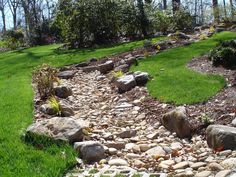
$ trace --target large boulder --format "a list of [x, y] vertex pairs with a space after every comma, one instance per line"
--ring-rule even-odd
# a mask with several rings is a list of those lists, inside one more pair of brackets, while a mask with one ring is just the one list
[[99, 65], [98, 67], [100, 72], [104, 74], [114, 69], [114, 62], [109, 60], [110, 61], [108, 61], [104, 63]]
[[72, 108], [69, 103], [64, 100], [61, 100], [59, 103], [60, 107], [61, 115], [65, 117], [67, 117], [74, 116], [74, 112]]
[[72, 91], [71, 88], [68, 87], [63, 85], [59, 85], [61, 86], [58, 86], [54, 88], [55, 92], [55, 95], [61, 98], [66, 98], [72, 95]]
[[223, 149], [227, 150], [228, 149], [235, 150], [236, 148], [236, 128], [222, 125], [211, 125], [207, 127], [206, 134], [207, 142], [209, 147], [215, 149]]
[[66, 141], [71, 143], [75, 142], [80, 141], [83, 139], [83, 129], [84, 127], [79, 122], [72, 118], [66, 117], [54, 117], [54, 118], [42, 120], [33, 124], [28, 127], [26, 132], [26, 136], [30, 137], [35, 135], [36, 136], [43, 136], [51, 138], [55, 140], [59, 140]]
[[103, 146], [98, 142], [92, 141], [89, 141], [85, 142], [77, 142], [74, 144], [74, 148], [78, 151], [82, 159], [86, 161], [87, 163], [98, 162], [105, 157], [105, 150]]
[[189, 123], [185, 107], [179, 107], [172, 111], [171, 111], [163, 116], [161, 119], [161, 122], [164, 127], [168, 130], [176, 133], [178, 137], [183, 138], [187, 138], [191, 136], [191, 130], [190, 123]]
[[68, 79], [73, 78], [76, 73], [76, 71], [70, 70], [66, 71], [63, 71], [58, 73], [58, 77], [64, 79]]
[[149, 74], [145, 72], [138, 71], [133, 74], [136, 82], [138, 84], [136, 85], [142, 86], [146, 84], [148, 82], [149, 78]]
[[117, 79], [115, 83], [115, 84], [117, 87], [120, 93], [123, 93], [128, 91], [134, 88], [137, 84], [133, 75], [125, 75], [127, 76], [123, 76]]

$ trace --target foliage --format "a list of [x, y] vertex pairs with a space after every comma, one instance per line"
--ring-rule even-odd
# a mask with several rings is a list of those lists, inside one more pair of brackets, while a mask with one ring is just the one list
[[209, 58], [212, 62], [214, 66], [219, 66], [221, 65], [226, 68], [232, 68], [236, 67], [236, 42], [235, 40], [231, 40], [231, 41], [222, 42], [221, 44], [212, 50], [211, 51], [209, 57]]
[[55, 97], [56, 96], [52, 96], [48, 98], [47, 102], [53, 109], [56, 114], [57, 115], [61, 115], [61, 109], [60, 105], [58, 101]]
[[24, 36], [23, 32], [20, 28], [19, 30], [10, 30], [5, 32], [3, 36], [3, 38], [5, 41], [5, 45], [6, 47], [12, 49], [10, 50], [14, 50], [25, 45]]
[[208, 39], [207, 35], [205, 34], [201, 34], [199, 38], [201, 39], [199, 40], [204, 40]]
[[213, 121], [212, 120], [208, 115], [203, 115], [201, 118], [202, 123], [206, 126], [210, 125]]
[[177, 11], [172, 18], [172, 20], [171, 24], [173, 25], [172, 29], [175, 30], [188, 30], [193, 28], [193, 18], [189, 12], [184, 9], [181, 9]]
[[171, 31], [172, 21], [173, 21], [172, 18], [171, 14], [170, 14], [166, 11], [162, 12], [164, 11], [157, 11], [155, 15], [155, 19], [154, 24], [155, 28], [157, 29], [164, 34], [167, 34], [170, 29]]
[[112, 75], [114, 78], [119, 78], [125, 75], [124, 74], [122, 71], [120, 71], [114, 72], [113, 70]]
[[33, 83], [36, 84], [37, 89], [41, 99], [46, 99], [51, 96], [54, 95], [54, 82], [58, 81], [57, 76], [57, 69], [53, 68], [50, 66], [46, 64], [43, 64], [36, 69], [33, 74]]
[[215, 33], [215, 29], [212, 25], [209, 30], [210, 33]]

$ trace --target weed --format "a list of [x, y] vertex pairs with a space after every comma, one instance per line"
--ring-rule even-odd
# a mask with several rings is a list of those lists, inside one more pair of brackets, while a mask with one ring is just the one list
[[57, 115], [61, 115], [61, 108], [59, 103], [57, 99], [53, 96], [49, 97], [49, 99], [47, 101], [47, 102], [53, 109], [56, 114]]

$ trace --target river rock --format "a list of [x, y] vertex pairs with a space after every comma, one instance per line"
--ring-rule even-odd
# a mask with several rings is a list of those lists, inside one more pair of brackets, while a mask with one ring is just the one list
[[111, 166], [128, 166], [128, 162], [126, 160], [120, 159], [112, 159], [107, 163]]
[[157, 146], [153, 148], [152, 148], [145, 152], [147, 155], [154, 157], [161, 157], [166, 155], [166, 153], [161, 146]]
[[130, 138], [136, 136], [137, 131], [135, 130], [126, 130], [122, 132], [118, 134], [117, 133], [117, 137], [124, 138]]
[[70, 88], [66, 86], [61, 85], [59, 86], [58, 86], [54, 88], [55, 92], [55, 95], [61, 98], [66, 98], [72, 95], [72, 91], [71, 88]]
[[116, 80], [115, 84], [117, 87], [120, 93], [123, 93], [128, 91], [134, 88], [137, 84], [133, 75], [125, 75], [127, 76], [123, 76], [117, 79], [117, 82]]
[[104, 74], [112, 70], [113, 70], [114, 66], [114, 62], [112, 61], [108, 61], [104, 63], [99, 65], [98, 67], [100, 72]]
[[83, 129], [84, 127], [77, 121], [71, 118], [67, 117], [54, 117], [54, 118], [42, 120], [33, 124], [28, 127], [26, 132], [26, 136], [30, 136], [39, 135], [48, 137], [56, 140], [60, 140], [67, 141], [71, 143], [78, 141], [81, 141], [83, 138]]
[[228, 149], [232, 150], [236, 149], [236, 128], [222, 125], [211, 125], [207, 127], [206, 134], [207, 142], [209, 147], [215, 149], [222, 148], [226, 150]]
[[50, 115], [56, 115], [57, 113], [57, 112], [53, 107], [52, 105], [48, 104], [44, 104], [40, 106], [39, 110], [44, 113]]
[[73, 78], [76, 73], [77, 72], [73, 70], [69, 70], [67, 71], [63, 71], [58, 73], [58, 77], [64, 79], [69, 79]]
[[149, 78], [149, 74], [146, 72], [136, 71], [138, 72], [136, 72], [133, 74], [136, 82], [138, 84], [136, 85], [143, 86], [148, 82]]
[[74, 116], [74, 112], [71, 106], [70, 105], [70, 104], [63, 100], [62, 99], [59, 103], [60, 107], [61, 115], [65, 117], [67, 117]]
[[82, 159], [89, 163], [94, 162], [98, 162], [105, 157], [105, 152], [104, 147], [98, 142], [92, 141], [89, 141], [85, 142], [77, 142], [74, 144], [74, 148], [78, 151]]
[[171, 111], [163, 116], [161, 119], [161, 122], [164, 127], [168, 130], [172, 132], [176, 132], [177, 136], [181, 138], [191, 137], [191, 130], [189, 121], [187, 116], [185, 107], [179, 107], [172, 111]]

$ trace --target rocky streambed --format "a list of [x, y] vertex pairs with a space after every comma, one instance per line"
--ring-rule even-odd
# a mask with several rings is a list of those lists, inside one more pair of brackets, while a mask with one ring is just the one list
[[[128, 72], [129, 65], [136, 63], [140, 59], [144, 59], [140, 52], [133, 52], [111, 57], [100, 61], [92, 60], [88, 62], [66, 67], [62, 69], [58, 76], [61, 78], [61, 84], [55, 87], [55, 93], [60, 101], [62, 117], [55, 117], [53, 110], [50, 105], [36, 99], [35, 102], [35, 123], [28, 128], [27, 134], [38, 134], [46, 136], [59, 140], [67, 141], [73, 145], [75, 149], [80, 155], [77, 159], [77, 166], [65, 176], [114, 176], [118, 175], [131, 176], [159, 176], [163, 177], [170, 176], [182, 177], [186, 176], [207, 177], [232, 177], [236, 175], [236, 132], [234, 114], [228, 109], [224, 109], [224, 114], [230, 117], [227, 125], [212, 125], [208, 127], [205, 134], [206, 125], [201, 120], [202, 114], [219, 113], [214, 107], [205, 107], [215, 101], [216, 105], [225, 103], [229, 98], [223, 97], [217, 103], [215, 98], [213, 98], [206, 103], [176, 108], [174, 105], [166, 104], [153, 99], [149, 95], [145, 85], [149, 78], [148, 74], [142, 72], [132, 73]], [[112, 72], [113, 70], [118, 71], [123, 71], [125, 75], [114, 79]], [[231, 83], [227, 87], [234, 88]], [[233, 102], [229, 108], [233, 107], [235, 103]], [[219, 123], [215, 120], [215, 124]]]

